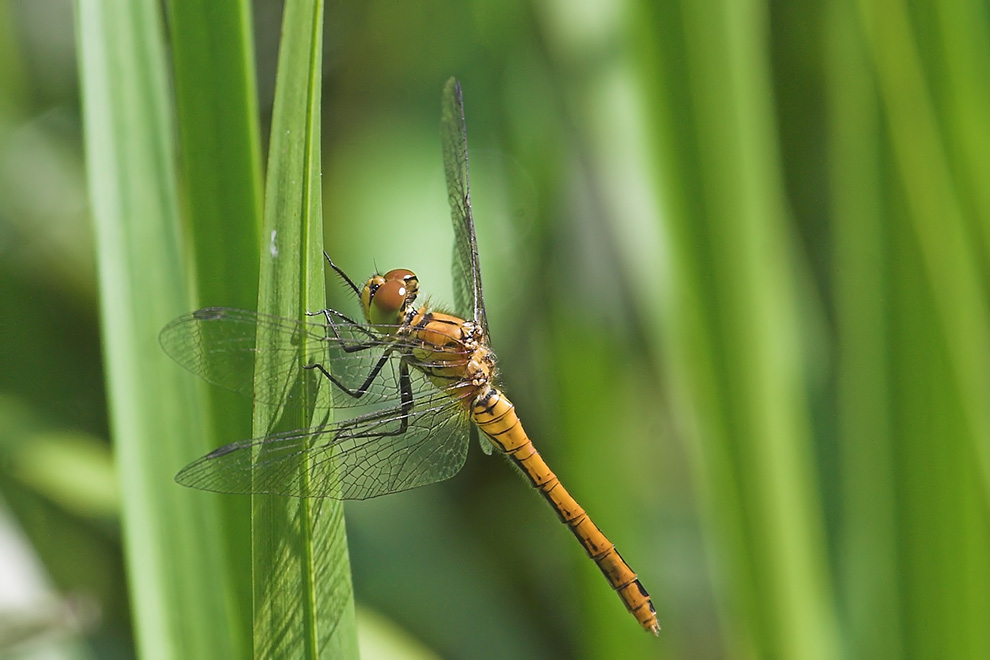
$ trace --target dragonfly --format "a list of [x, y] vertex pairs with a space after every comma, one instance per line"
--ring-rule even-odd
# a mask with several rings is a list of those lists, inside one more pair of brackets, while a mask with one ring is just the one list
[[[496, 447], [516, 465], [571, 531], [642, 628], [657, 635], [660, 629], [652, 600], [635, 573], [548, 466], [527, 435], [512, 404], [500, 388], [496, 358], [491, 349], [470, 194], [466, 128], [461, 85], [452, 77], [443, 90], [441, 131], [443, 160], [454, 232], [453, 276], [455, 307], [453, 314], [415, 303], [420, 289], [417, 275], [403, 268], [374, 274], [360, 286], [327, 256], [328, 264], [360, 301], [364, 320], [357, 321], [331, 308], [311, 313], [309, 322], [225, 307], [203, 308], [172, 321], [159, 333], [162, 347], [178, 364], [211, 383], [271, 404], [315, 406], [332, 417], [332, 421], [304, 430], [277, 433], [225, 445], [188, 464], [176, 476], [177, 483], [206, 491], [362, 500], [449, 479], [463, 467], [472, 437], [489, 453]], [[280, 400], [266, 401], [253, 387], [256, 360], [261, 359], [271, 366], [270, 374], [286, 384], [285, 388], [265, 388]], [[330, 396], [304, 399], [299, 388], [290, 387], [309, 371], [329, 383]], [[304, 358], [299, 345], [315, 346], [315, 357]], [[257, 343], [260, 331], [280, 341]], [[308, 478], [300, 479], [300, 462], [309, 470]]]

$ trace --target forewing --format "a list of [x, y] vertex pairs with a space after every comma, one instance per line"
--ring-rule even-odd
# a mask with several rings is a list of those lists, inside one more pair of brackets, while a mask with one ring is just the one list
[[456, 78], [450, 78], [444, 86], [442, 104], [441, 139], [448, 195], [455, 238], [454, 244], [452, 274], [456, 313], [464, 318], [472, 319], [480, 324], [487, 338], [488, 327], [484, 304], [479, 259], [471, 204], [466, 129], [461, 88]]
[[[466, 457], [470, 424], [465, 407], [448, 392], [436, 389], [421, 372], [412, 374], [413, 407], [391, 406], [316, 428], [236, 442], [214, 451], [183, 468], [175, 478], [180, 484], [204, 490], [228, 493], [261, 493], [302, 497], [328, 497], [347, 500], [364, 499], [409, 489], [450, 478], [462, 468]], [[301, 461], [308, 461], [308, 472], [300, 472]]]
[[[398, 363], [400, 355], [409, 349], [404, 340], [380, 335], [333, 312], [321, 323], [299, 321], [230, 308], [206, 308], [180, 317], [167, 325], [160, 334], [160, 341], [166, 353], [180, 365], [209, 382], [268, 404], [295, 406], [314, 402], [301, 400], [297, 385], [306, 367], [323, 379], [319, 364], [336, 380], [329, 399], [316, 404], [316, 410], [354, 408], [357, 413], [397, 404], [399, 397]], [[254, 388], [255, 361], [264, 357], [278, 387]], [[259, 325], [279, 338], [259, 349], [256, 345], [256, 335]], [[305, 338], [312, 360], [304, 363], [301, 356], [300, 344]], [[354, 396], [360, 389], [362, 396]]]

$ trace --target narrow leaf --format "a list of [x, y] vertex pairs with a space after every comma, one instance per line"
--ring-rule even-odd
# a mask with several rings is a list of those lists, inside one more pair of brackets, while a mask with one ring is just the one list
[[[324, 306], [320, 180], [320, 96], [323, 2], [291, 0], [285, 5], [266, 188], [263, 236], [267, 242], [262, 254], [258, 311], [298, 319]], [[356, 657], [356, 638], [342, 506], [337, 500], [254, 496], [254, 598], [255, 654], [267, 658]], [[305, 407], [279, 411], [277, 407], [258, 405], [255, 412], [254, 429], [256, 438], [276, 431], [313, 426], [327, 420], [313, 420]], [[284, 385], [275, 378], [271, 366], [259, 360], [255, 374], [256, 400], [277, 401]], [[300, 389], [304, 397], [320, 395], [318, 374], [308, 370], [287, 386]], [[258, 345], [278, 339], [259, 329]], [[300, 458], [299, 479], [308, 478], [305, 457]], [[301, 353], [313, 349], [301, 342]]]

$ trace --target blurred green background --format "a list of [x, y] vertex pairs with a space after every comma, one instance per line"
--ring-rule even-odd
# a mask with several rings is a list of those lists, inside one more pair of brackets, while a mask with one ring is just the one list
[[[658, 640], [640, 631], [564, 527], [506, 462], [472, 448], [465, 470], [441, 485], [345, 507], [358, 619], [376, 642], [391, 625], [408, 633], [404, 652], [420, 647], [445, 658], [567, 657], [990, 658], [990, 121], [990, 14], [985, 3], [830, 0], [826, 2], [473, 2], [332, 2], [325, 7], [322, 128], [325, 247], [356, 280], [377, 269], [411, 268], [436, 303], [450, 302], [450, 233], [438, 135], [440, 89], [455, 74], [464, 87], [476, 221], [493, 343], [509, 395], [546, 460], [623, 554], [652, 594], [663, 630]], [[52, 643], [67, 657], [132, 657], [136, 652], [119, 506], [105, 396], [95, 255], [87, 194], [73, 6], [64, 0], [0, 4], [0, 548], [0, 633], [0, 651], [27, 656]], [[262, 142], [267, 145], [282, 5], [259, 0], [252, 17]], [[347, 313], [357, 312], [345, 289], [328, 277], [328, 303]], [[183, 465], [160, 466], [168, 480]]]

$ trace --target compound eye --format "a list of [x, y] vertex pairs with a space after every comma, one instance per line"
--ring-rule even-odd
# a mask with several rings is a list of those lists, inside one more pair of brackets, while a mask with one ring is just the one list
[[411, 271], [406, 269], [392, 269], [384, 275], [384, 280], [398, 280], [404, 282], [411, 279], [417, 279], [415, 274]]
[[384, 280], [400, 282], [404, 285], [406, 290], [405, 295], [407, 304], [411, 304], [416, 298], [418, 294], [418, 278], [412, 271], [405, 269], [395, 269], [386, 273], [383, 277]]
[[402, 280], [387, 279], [373, 292], [371, 300], [371, 322], [378, 324], [399, 324], [398, 314], [403, 308], [406, 302], [407, 288]]

